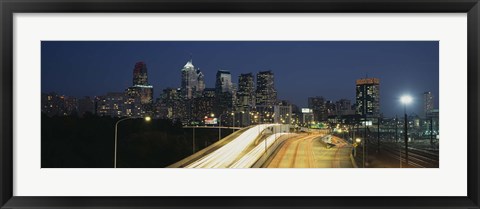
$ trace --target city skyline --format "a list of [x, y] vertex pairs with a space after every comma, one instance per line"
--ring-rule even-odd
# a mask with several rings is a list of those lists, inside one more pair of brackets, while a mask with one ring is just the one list
[[[148, 66], [149, 82], [154, 88], [153, 97], [157, 99], [164, 88], [180, 88], [181, 71], [186, 62], [193, 57], [193, 63], [203, 74], [205, 81], [205, 88], [215, 87], [215, 75], [218, 70], [228, 70], [232, 75], [232, 83], [238, 86], [238, 77], [242, 74], [251, 73], [255, 75], [262, 71], [271, 70], [275, 75], [275, 86], [279, 100], [287, 100], [301, 107], [306, 107], [308, 97], [322, 96], [327, 100], [337, 101], [344, 98], [355, 102], [355, 80], [366, 77], [376, 77], [382, 80], [380, 93], [381, 112], [388, 116], [396, 115], [401, 109], [397, 98], [404, 93], [409, 93], [417, 99], [411, 110], [418, 114], [421, 106], [421, 94], [426, 91], [434, 93], [434, 105], [438, 110], [438, 42], [292, 42], [145, 42], [49, 42], [42, 42], [42, 92], [54, 92], [76, 97], [104, 95], [109, 92], [122, 92], [130, 86], [132, 81], [132, 71], [134, 64], [142, 61]], [[154, 58], [149, 54], [153, 49], [173, 52], [168, 56]], [[347, 67], [344, 63], [337, 62], [339, 57], [359, 65]], [[394, 71], [400, 67], [394, 65], [400, 61], [407, 68], [415, 70]], [[120, 54], [128, 49], [144, 49], [127, 55]], [[274, 63], [272, 59], [294, 54], [290, 59], [277, 59]], [[368, 65], [373, 66], [371, 70], [360, 71], [354, 69], [363, 68]], [[252, 62], [247, 61], [251, 54], [259, 55]], [[397, 61], [388, 63], [393, 55], [397, 55]], [[392, 66], [385, 70], [377, 69], [388, 64]], [[202, 50], [211, 52], [208, 57], [205, 53], [197, 53]], [[225, 57], [232, 63], [225, 64], [226, 59], [214, 59]], [[336, 65], [331, 62], [334, 56], [337, 61]], [[240, 56], [244, 52], [251, 51], [251, 53]], [[247, 65], [260, 67], [251, 67], [239, 68]], [[117, 62], [113, 61], [114, 56], [119, 58]], [[360, 50], [368, 53], [356, 54]], [[317, 58], [313, 62], [307, 58]], [[97, 62], [85, 62], [88, 60], [96, 60]], [[75, 70], [83, 66], [85, 70]], [[325, 55], [328, 50], [333, 54]], [[229, 47], [230, 51], [221, 50]], [[314, 56], [311, 51], [318, 51]], [[228, 65], [223, 67], [211, 67], [215, 66]], [[94, 47], [96, 51], [88, 51]], [[367, 64], [368, 60], [376, 60]], [[186, 49], [190, 49], [191, 56]], [[102, 52], [104, 56], [97, 55]], [[334, 67], [326, 69], [329, 65]]]

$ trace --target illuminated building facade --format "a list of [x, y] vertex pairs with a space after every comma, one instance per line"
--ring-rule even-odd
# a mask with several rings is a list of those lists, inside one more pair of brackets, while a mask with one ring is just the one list
[[241, 74], [238, 81], [237, 102], [237, 119], [236, 123], [242, 126], [246, 126], [251, 124], [252, 118], [252, 113], [255, 108], [255, 102], [256, 104], [255, 95], [255, 88], [254, 77], [252, 73], [245, 74]]
[[97, 115], [103, 116], [120, 117], [124, 116], [124, 104], [125, 94], [120, 92], [110, 92], [106, 94], [107, 95], [97, 97], [95, 100], [96, 112]]
[[274, 120], [274, 123], [287, 124], [291, 124], [293, 123], [292, 118], [292, 105], [285, 101], [281, 101], [276, 105], [274, 105], [274, 112], [273, 116]]
[[365, 117], [376, 117], [380, 116], [380, 80], [377, 78], [365, 78], [356, 80], [356, 114]]
[[157, 105], [157, 113], [159, 118], [166, 118], [174, 120], [182, 120], [186, 115], [186, 109], [184, 100], [182, 95], [182, 91], [180, 88], [176, 89], [172, 88], [167, 88], [162, 91], [160, 98]]
[[139, 117], [147, 115], [151, 115], [153, 111], [153, 86], [148, 83], [147, 65], [143, 62], [136, 62], [133, 72], [133, 86], [126, 89], [125, 94], [125, 101], [124, 103], [125, 107], [125, 111], [124, 115], [132, 117]]
[[205, 88], [204, 77], [203, 73], [198, 69], [193, 66], [192, 60], [189, 60], [184, 66], [181, 70], [181, 84], [182, 96], [187, 99], [191, 99], [195, 97], [200, 96], [202, 92]]
[[434, 98], [432, 92], [424, 92], [423, 95], [422, 114], [423, 112], [422, 117], [423, 117], [427, 118], [429, 114], [434, 108]]
[[63, 95], [59, 95], [55, 92], [51, 92], [51, 93], [41, 95], [41, 104], [42, 106], [41, 111], [51, 117], [52, 116], [64, 116], [78, 113], [77, 106], [78, 106], [77, 99], [73, 97], [68, 97]]
[[195, 121], [201, 121], [206, 117], [204, 116], [210, 117], [211, 113], [215, 112], [214, 111], [215, 99], [215, 89], [213, 88], [205, 88], [202, 94], [202, 96], [194, 99], [193, 112], [192, 116]]
[[146, 64], [143, 62], [137, 62], [135, 65], [133, 72], [133, 86], [140, 85], [148, 85], [148, 81], [147, 68]]
[[256, 105], [270, 106], [275, 104], [277, 100], [277, 94], [274, 83], [274, 75], [272, 71], [262, 71], [257, 74], [256, 99]]
[[325, 121], [327, 118], [328, 114], [327, 110], [326, 101], [324, 97], [318, 96], [316, 97], [309, 97], [308, 100], [308, 108], [312, 110], [313, 112], [315, 122], [316, 121]]
[[234, 92], [234, 90], [231, 78], [231, 74], [229, 71], [225, 70], [219, 70], [216, 75], [215, 92], [216, 103], [215, 108], [215, 114], [219, 115], [228, 111], [229, 110], [233, 110], [234, 106], [235, 97]]

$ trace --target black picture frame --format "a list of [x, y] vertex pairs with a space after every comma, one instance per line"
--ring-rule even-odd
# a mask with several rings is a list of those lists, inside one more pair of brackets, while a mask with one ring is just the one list
[[[479, 128], [478, 124], [479, 112], [478, 104], [480, 59], [479, 34], [480, 7], [479, 0], [334, 0], [223, 0], [91, 0], [87, 1], [47, 0], [0, 0], [1, 22], [1, 49], [0, 62], [1, 66], [0, 83], [0, 116], [1, 120], [0, 135], [0, 205], [4, 208], [139, 208], [283, 208], [423, 208], [479, 208]], [[256, 13], [260, 12], [271, 13], [289, 12], [302, 13], [408, 13], [468, 13], [468, 147], [468, 195], [464, 197], [339, 197], [185, 197], [29, 197], [13, 196], [13, 162], [12, 158], [13, 126], [13, 70], [13, 13], [84, 13], [154, 13], [158, 12], [171, 13], [175, 12], [186, 13], [196, 13], [207, 12]]]

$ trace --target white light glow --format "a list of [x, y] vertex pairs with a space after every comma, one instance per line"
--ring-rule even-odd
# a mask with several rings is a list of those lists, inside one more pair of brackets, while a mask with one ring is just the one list
[[409, 95], [405, 95], [400, 98], [402, 104], [410, 104], [413, 100], [413, 98]]

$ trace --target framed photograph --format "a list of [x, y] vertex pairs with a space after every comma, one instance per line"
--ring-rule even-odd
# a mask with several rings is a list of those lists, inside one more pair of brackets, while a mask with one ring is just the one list
[[240, 208], [312, 207], [319, 208], [479, 208], [478, 145], [479, 18], [480, 6], [478, 0], [370, 1], [220, 1], [197, 0], [175, 1], [156, 0], [146, 1], [0, 1], [2, 21], [1, 44], [1, 131], [0, 198], [1, 208], [203, 208], [207, 207]]

